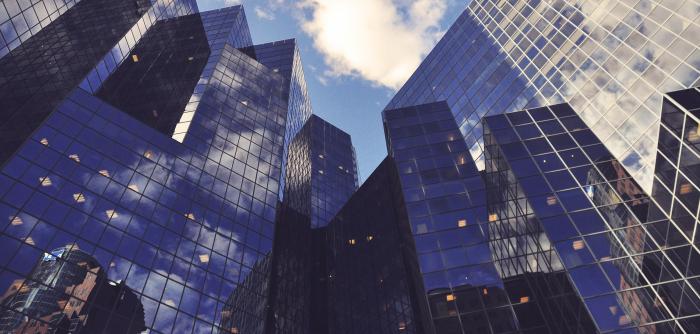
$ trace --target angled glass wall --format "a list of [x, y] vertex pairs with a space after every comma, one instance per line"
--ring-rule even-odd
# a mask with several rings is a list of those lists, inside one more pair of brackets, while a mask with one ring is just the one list
[[[568, 105], [563, 104], [489, 117], [484, 119], [488, 179], [491, 197], [506, 201], [490, 206], [489, 215], [492, 219], [493, 250], [501, 273], [506, 281], [513, 275], [537, 273], [541, 275], [558, 275], [557, 284], [545, 283], [551, 292], [537, 297], [520, 298], [521, 303], [536, 303], [541, 310], [553, 307], [554, 314], [578, 321], [562, 323], [567, 326], [575, 326], [579, 332], [612, 332], [624, 330], [656, 333], [697, 332], [700, 313], [700, 301], [694, 287], [693, 265], [688, 260], [694, 251], [688, 243], [669, 244], [665, 235], [670, 227], [667, 221], [648, 214], [656, 206], [631, 176]], [[575, 295], [561, 300], [557, 289], [571, 293], [571, 286]], [[522, 287], [535, 291], [537, 285], [528, 279]], [[550, 332], [561, 332], [558, 328], [547, 324]], [[591, 319], [596, 329], [588, 326]], [[554, 325], [562, 324], [552, 318]]]
[[700, 6], [694, 1], [577, 1], [474, 0], [465, 10], [390, 103], [388, 109], [444, 100], [448, 102], [475, 161], [484, 169], [481, 121], [483, 116], [560, 103], [567, 101], [648, 193], [651, 189], [658, 130], [658, 118], [663, 93], [694, 86], [700, 76]]

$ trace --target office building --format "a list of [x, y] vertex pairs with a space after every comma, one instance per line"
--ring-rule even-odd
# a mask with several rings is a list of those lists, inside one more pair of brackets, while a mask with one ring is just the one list
[[481, 118], [488, 115], [568, 102], [613, 154], [630, 172], [646, 192], [651, 191], [659, 124], [659, 110], [664, 93], [696, 86], [700, 75], [700, 19], [696, 1], [568, 1], [507, 1], [473, 0], [389, 104], [386, 109], [390, 109], [446, 100], [455, 117], [472, 155], [480, 170], [484, 170]]
[[[46, 25], [23, 35], [0, 60], [3, 98], [3, 163], [0, 178], [0, 289], [4, 294], [0, 311], [3, 331], [21, 332], [26, 330], [88, 332], [196, 332], [265, 333], [272, 243], [280, 190], [287, 121], [301, 122], [298, 115], [287, 113], [303, 109], [301, 100], [289, 98], [291, 89], [305, 96], [304, 84], [293, 85], [278, 69], [268, 68], [244, 51], [253, 45], [241, 6], [199, 14], [194, 1], [167, 0], [139, 1], [84, 0], [50, 10]], [[16, 24], [49, 1], [39, 1], [17, 13], [11, 0], [0, 5], [14, 17], [9, 22], [16, 33], [23, 29]], [[65, 271], [65, 279], [49, 273], [56, 266], [70, 267], [92, 278], [82, 283], [76, 273]], [[290, 66], [291, 73], [302, 73], [299, 61]], [[56, 250], [73, 244], [60, 260]], [[56, 45], [40, 53], [41, 46]]]
[[358, 181], [355, 151], [348, 134], [317, 116], [313, 115], [290, 144], [287, 162], [287, 182], [285, 192], [286, 204], [298, 212], [310, 217], [312, 228], [322, 227], [327, 225], [358, 187]]

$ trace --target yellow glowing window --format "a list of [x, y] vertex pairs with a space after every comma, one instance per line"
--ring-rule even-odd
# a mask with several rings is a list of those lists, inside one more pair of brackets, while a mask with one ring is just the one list
[[189, 213], [185, 215], [185, 217], [191, 220], [195, 220], [195, 217], [193, 213]]
[[498, 215], [494, 213], [495, 214], [490, 214], [489, 217], [489, 222], [494, 222], [498, 220]]
[[144, 157], [149, 158], [147, 159], [151, 159], [153, 156], [153, 152], [150, 150], [146, 150], [144, 153]]
[[485, 295], [488, 295], [488, 289], [486, 288], [484, 288], [482, 292], [484, 296]]
[[529, 302], [529, 298], [528, 296], [524, 296], [520, 298], [520, 303], [525, 303]]
[[584, 248], [584, 244], [583, 240], [575, 240], [577, 241], [573, 241], [572, 246], [573, 249], [576, 250], [580, 250]]
[[449, 301], [453, 301], [457, 298], [452, 294], [447, 294], [446, 297], [446, 301], [451, 302]]
[[460, 219], [462, 220], [458, 220], [457, 226], [460, 227], [466, 227], [467, 225], [467, 221], [464, 219]]
[[135, 184], [131, 184], [127, 187], [130, 189], [135, 192], [139, 192], [139, 187]]
[[554, 196], [550, 196], [548, 197], [547, 198], [547, 204], [551, 206], [552, 205], [558, 204], [557, 203], [557, 198]]
[[42, 186], [47, 187], [52, 185], [52, 183], [51, 179], [47, 176], [48, 177], [39, 178], [39, 180]]
[[684, 195], [689, 193], [692, 192], [692, 187], [689, 183], [685, 183], [680, 185], [679, 193]]
[[200, 262], [204, 263], [208, 263], [209, 261], [209, 255], [207, 254], [202, 254], [198, 256], [200, 257], [199, 258]]
[[132, 54], [132, 58], [133, 62], [139, 62], [139, 58], [138, 55], [134, 54], [133, 56]]
[[18, 216], [13, 216], [15, 217], [10, 217], [10, 221], [12, 226], [18, 226], [23, 224], [23, 223], [22, 219]]
[[50, 145], [49, 144], [49, 142], [47, 138], [42, 138], [40, 141], [40, 143], [46, 146]]
[[73, 197], [76, 202], [81, 203], [85, 202], [85, 196], [81, 193], [75, 193], [77, 194], [73, 194]]
[[75, 154], [71, 154], [70, 156], [69, 154], [69, 158], [79, 163], [80, 161], [79, 155]]
[[355, 239], [352, 239], [348, 240], [348, 242], [350, 245], [354, 245], [356, 244], [356, 240]]
[[631, 320], [629, 316], [627, 315], [623, 315], [619, 317], [619, 321], [618, 322], [620, 326], [624, 326], [630, 324], [631, 322]]
[[24, 240], [25, 243], [31, 245], [35, 245], [35, 243], [32, 237], [26, 237]]
[[366, 239], [368, 242], [372, 240], [373, 240], [373, 236], [372, 235], [368, 235], [366, 238]]
[[116, 211], [111, 209], [107, 210], [106, 209], [105, 213], [108, 219], [114, 218], [118, 218], [118, 215]]
[[239, 331], [237, 327], [233, 327], [235, 328], [232, 328], [231, 333], [234, 334], [239, 334]]
[[100, 176], [101, 175], [108, 178], [110, 177], [110, 174], [108, 170], [103, 170], [105, 169], [99, 171]]

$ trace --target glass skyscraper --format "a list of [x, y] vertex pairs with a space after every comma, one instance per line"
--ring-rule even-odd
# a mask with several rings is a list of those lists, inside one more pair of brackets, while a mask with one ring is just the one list
[[242, 6], [199, 13], [194, 0], [51, 0], [30, 1], [4, 0], [0, 6], [0, 333], [227, 333], [231, 334], [382, 333], [402, 334], [527, 333], [700, 333], [700, 254], [697, 241], [700, 204], [700, 91], [697, 87], [700, 5], [693, 1], [473, 1], [382, 113], [388, 156], [360, 187], [351, 136], [312, 113], [297, 43], [294, 39], [254, 45]]
[[448, 102], [472, 155], [480, 169], [484, 170], [481, 118], [488, 115], [568, 102], [648, 193], [651, 189], [662, 94], [698, 85], [700, 76], [700, 5], [695, 1], [662, 0], [658, 1], [577, 1], [473, 0], [390, 103], [388, 109], [444, 100]]
[[310, 217], [312, 227], [322, 227], [328, 224], [355, 191], [358, 186], [358, 179], [355, 152], [349, 135], [316, 115], [312, 115], [290, 144], [287, 165], [288, 170], [285, 196], [290, 196], [284, 201], [298, 212]]
[[[0, 3], [3, 39], [13, 47], [1, 60], [3, 164], [0, 176], [0, 258], [0, 324], [3, 332], [130, 332], [264, 333], [268, 310], [270, 264], [288, 121], [303, 125], [303, 99], [290, 97], [290, 91], [306, 97], [305, 84], [291, 83], [304, 79], [298, 59], [285, 69], [297, 74], [294, 80], [256, 60], [247, 50], [253, 46], [241, 6], [199, 14], [195, 1], [166, 0], [148, 1], [85, 0], [50, 9], [56, 2], [40, 1], [31, 6], [11, 0]], [[41, 27], [33, 23], [29, 32], [20, 24], [34, 13], [50, 16]], [[13, 40], [12, 32], [23, 36]], [[4, 12], [13, 17], [6, 22]]]

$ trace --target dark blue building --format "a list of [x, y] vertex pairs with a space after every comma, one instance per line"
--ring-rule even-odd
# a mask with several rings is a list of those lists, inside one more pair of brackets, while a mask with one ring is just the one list
[[[66, 323], [54, 319], [62, 314], [101, 320], [82, 324], [82, 330], [71, 324], [73, 332], [101, 332], [104, 324], [126, 322], [132, 315], [93, 301], [92, 296], [38, 279], [36, 265], [55, 249], [74, 244], [82, 256], [67, 256], [59, 260], [67, 266], [83, 266], [107, 283], [95, 286], [92, 293], [107, 296], [115, 285], [137, 298], [141, 317], [132, 330], [156, 332], [192, 332], [264, 333], [268, 309], [270, 261], [288, 123], [302, 124], [300, 99], [290, 99], [291, 80], [244, 52], [252, 44], [241, 6], [199, 14], [193, 1], [142, 1], [82, 0], [0, 59], [3, 97], [3, 164], [0, 176], [1, 256], [0, 267], [1, 315], [3, 331], [19, 333], [33, 327], [53, 331], [65, 329]], [[46, 308], [24, 300], [40, 283], [43, 295], [61, 295], [47, 302], [59, 304]], [[66, 308], [84, 304], [84, 311], [68, 312]], [[300, 61], [291, 65], [292, 72], [301, 73]], [[56, 45], [40, 54], [41, 45]]]

